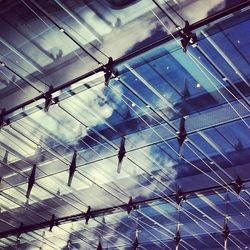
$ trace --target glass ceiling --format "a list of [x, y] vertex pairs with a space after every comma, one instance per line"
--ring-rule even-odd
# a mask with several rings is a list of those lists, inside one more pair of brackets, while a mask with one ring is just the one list
[[[181, 46], [180, 38], [175, 35], [175, 26], [168, 17], [168, 13], [182, 28], [186, 19], [192, 24], [232, 6], [228, 1], [211, 1], [207, 3], [196, 1], [140, 1], [34, 1], [21, 0], [0, 3], [3, 7], [0, 11], [1, 32], [0, 107], [11, 111], [4, 115], [0, 136], [0, 249], [199, 249], [247, 249], [250, 245], [250, 174], [249, 170], [250, 136], [250, 73], [249, 58], [250, 32], [249, 8], [246, 3], [241, 12], [236, 12], [191, 31], [197, 35], [197, 45], [189, 45], [186, 54]], [[108, 87], [104, 83], [104, 72], [96, 69], [106, 64], [110, 55], [115, 61], [115, 70], [120, 75], [109, 80]], [[44, 97], [49, 85], [59, 90], [52, 92], [52, 103], [46, 113]], [[145, 46], [149, 46], [142, 54], [137, 51]], [[117, 156], [125, 154], [120, 165]], [[16, 107], [30, 99], [29, 105]], [[158, 43], [168, 35], [169, 41]], [[249, 1], [235, 1], [235, 5], [240, 3]], [[91, 71], [89, 78], [83, 76]], [[201, 10], [196, 16], [194, 10]], [[71, 186], [69, 179], [73, 176]], [[51, 223], [54, 214], [55, 222]], [[35, 98], [41, 94], [43, 98]]]

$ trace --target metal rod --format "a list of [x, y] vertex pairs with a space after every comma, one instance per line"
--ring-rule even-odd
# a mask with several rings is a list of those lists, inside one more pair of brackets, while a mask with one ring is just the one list
[[[19, 77], [21, 79], [27, 84], [37, 91], [37, 92], [42, 93], [44, 92], [42, 91], [35, 86], [28, 80], [23, 77], [14, 70], [7, 65], [6, 63], [2, 62], [1, 61], [1, 66], [5, 67], [7, 69], [15, 75]], [[32, 98], [31, 104], [34, 100]]]
[[235, 72], [236, 73], [239, 75], [241, 79], [245, 82], [248, 87], [250, 87], [250, 84], [249, 84], [247, 79], [243, 76], [239, 69], [225, 53], [213, 39], [207, 34], [203, 31], [201, 31], [201, 32], [207, 40], [215, 49], [222, 57]]
[[174, 20], [162, 7], [156, 0], [152, 0], [155, 4], [167, 17], [171, 22], [175, 25], [176, 29], [180, 29], [178, 28], [180, 27]]
[[[38, 72], [43, 73], [41, 70], [41, 67], [38, 65], [34, 65], [34, 61], [29, 58], [25, 55], [20, 52], [14, 47], [2, 38], [0, 38], [0, 42], [4, 45], [14, 53], [26, 62], [31, 66], [38, 71]], [[9, 22], [8, 25], [10, 25]], [[6, 55], [5, 56], [6, 58]], [[30, 62], [31, 61], [33, 62]]]
[[89, 52], [74, 38], [70, 35], [67, 31], [63, 30], [62, 29], [50, 16], [41, 6], [32, 0], [30, 0], [30, 1], [42, 14], [52, 23], [58, 28], [58, 32], [60, 32], [60, 29], [62, 33], [63, 33], [70, 39], [79, 47], [91, 58], [98, 64], [101, 64], [101, 62], [97, 59]]
[[[97, 39], [101, 44], [102, 37], [98, 34], [100, 33], [96, 32], [94, 28], [90, 25], [82, 18], [76, 13], [73, 13], [71, 9], [64, 3], [58, 0], [55, 0], [56, 3], [71, 17], [82, 27], [85, 29], [86, 27], [88, 31], [97, 38]], [[89, 42], [86, 38], [83, 39], [86, 41], [93, 47], [106, 57], [108, 58], [108, 56], [96, 47], [93, 43]]]
[[[243, 106], [249, 111], [250, 111], [249, 106], [250, 108], [250, 103], [246, 97], [244, 95], [230, 79], [231, 78], [225, 75], [225, 74], [216, 64], [209, 56], [201, 47], [197, 46], [196, 48], [200, 53], [212, 66], [220, 75], [222, 78], [223, 79], [237, 92], [244, 101], [248, 107], [247, 108], [244, 104]], [[224, 89], [237, 100], [240, 102], [234, 94], [223, 84], [223, 88], [226, 88]], [[218, 82], [221, 84], [221, 83], [219, 80]]]

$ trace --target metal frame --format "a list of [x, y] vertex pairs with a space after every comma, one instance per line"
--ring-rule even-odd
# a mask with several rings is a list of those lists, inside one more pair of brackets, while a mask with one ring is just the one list
[[[226, 16], [242, 10], [250, 5], [250, 0], [246, 1], [233, 7], [220, 12], [212, 16], [210, 16], [202, 20], [190, 25], [190, 31], [193, 31], [202, 27], [212, 22], [214, 22]], [[124, 62], [147, 51], [163, 44], [172, 40], [174, 40], [173, 39], [172, 35], [167, 35], [166, 37], [158, 41], [133, 52], [129, 54], [114, 60], [114, 66]], [[60, 90], [66, 89], [67, 88], [73, 84], [76, 83], [93, 75], [104, 70], [105, 65], [103, 65], [85, 74], [80, 76], [53, 89], [52, 94]], [[28, 105], [34, 103], [32, 102], [37, 101], [44, 98], [44, 94], [40, 94], [32, 99], [25, 102], [17, 106], [6, 111], [5, 116], [9, 115], [19, 109], [23, 108]], [[179, 36], [179, 32], [177, 30], [176, 32], [172, 34], [177, 38]], [[53, 23], [55, 23], [54, 20]]]
[[[106, 214], [110, 214], [115, 213], [121, 210], [127, 211], [128, 205], [129, 204], [123, 204], [119, 205], [102, 209], [96, 210], [91, 211], [91, 218], [100, 217]], [[160, 197], [157, 197], [140, 201], [134, 201], [133, 204], [136, 210], [139, 206], [145, 205], [143, 206], [148, 205], [152, 203], [161, 201], [162, 202], [168, 202], [165, 200], [169, 200], [169, 202], [172, 202], [168, 199], [176, 199], [176, 194], [171, 194], [173, 195], [168, 195]], [[85, 220], [86, 218], [87, 213], [80, 213], [75, 215], [58, 218], [55, 219], [55, 226], [56, 226], [67, 223], [68, 222], [72, 222], [81, 220]], [[218, 185], [213, 187], [185, 192], [182, 193], [183, 196], [191, 196], [198, 193], [199, 194], [210, 193], [208, 192], [224, 190], [224, 188], [223, 187]], [[40, 229], [47, 228], [50, 226], [50, 220], [41, 223], [24, 226], [22, 232], [25, 233]], [[16, 228], [0, 233], [0, 238], [5, 238], [9, 236], [17, 235], [20, 228]], [[225, 189], [228, 185], [229, 186], [233, 187], [235, 184], [235, 182], [231, 182], [224, 185]], [[246, 184], [250, 182], [250, 180], [246, 180], [242, 182]]]

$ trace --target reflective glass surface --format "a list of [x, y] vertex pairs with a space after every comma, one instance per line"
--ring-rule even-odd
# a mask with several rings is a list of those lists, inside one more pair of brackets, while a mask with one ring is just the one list
[[[247, 249], [249, 245], [249, 190], [250, 117], [249, 60], [249, 8], [210, 23], [195, 31], [198, 41], [196, 46], [189, 46], [185, 54], [178, 37], [156, 46], [151, 45], [176, 30], [160, 8], [168, 8], [175, 21], [184, 26], [179, 14], [192, 23], [229, 7], [227, 2], [213, 1], [205, 6], [199, 16], [192, 16], [190, 10], [199, 7], [200, 1], [157, 1], [159, 7], [151, 1], [136, 1], [119, 5], [122, 1], [23, 1], [10, 1], [1, 12], [0, 22], [4, 28], [1, 32], [1, 106], [7, 110], [29, 99], [33, 102], [5, 115], [0, 134], [1, 183], [0, 188], [0, 249], [96, 249], [99, 243], [105, 249], [136, 249], [137, 242], [140, 249], [209, 249]], [[114, 67], [120, 75], [111, 79], [106, 87], [104, 83], [104, 72], [98, 72], [52, 94], [53, 100], [46, 113], [44, 109], [45, 98], [34, 100], [38, 94], [44, 94], [51, 85], [55, 87], [96, 69], [99, 65], [107, 63], [107, 55], [120, 60]], [[138, 55], [134, 52], [145, 45], [150, 45], [148, 49]], [[57, 221], [49, 231], [50, 223], [53, 214]], [[121, 57], [133, 52], [136, 54], [122, 60]], [[91, 212], [86, 224], [88, 207]], [[122, 152], [124, 157], [119, 165]]]

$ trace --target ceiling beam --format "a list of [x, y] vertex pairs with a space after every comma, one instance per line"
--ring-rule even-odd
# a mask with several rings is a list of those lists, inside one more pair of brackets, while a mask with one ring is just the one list
[[[105, 208], [91, 211], [91, 217], [94, 217], [93, 218], [102, 216], [106, 214], [111, 214], [122, 210], [127, 211], [127, 204], [122, 204], [117, 206], [109, 207]], [[67, 223], [68, 222], [72, 222], [82, 220], [84, 220], [87, 214], [88, 213], [81, 213], [73, 215], [59, 218], [55, 218], [55, 224], [56, 226]], [[134, 201], [133, 204], [136, 207], [143, 205], [148, 205], [152, 203], [162, 201], [166, 202], [166, 200], [174, 198], [175, 198], [176, 194], [172, 194], [164, 197], [162, 196], [143, 200], [139, 201]], [[40, 229], [47, 228], [50, 226], [50, 220], [46, 221], [35, 224], [23, 226], [23, 233], [25, 233]], [[215, 187], [206, 188], [198, 190], [195, 190], [187, 192], [183, 192], [184, 197], [185, 196], [192, 196], [192, 195], [208, 193], [212, 192], [216, 190], [223, 190], [225, 189], [221, 186], [213, 186]], [[0, 234], [0, 238], [5, 238], [9, 236], [17, 235], [19, 228], [15, 228], [10, 230], [1, 232]], [[227, 184], [227, 186], [231, 186], [231, 187], [236, 184], [233, 182]], [[250, 180], [245, 180], [244, 183], [248, 183]], [[171, 202], [170, 200], [168, 201]]]
[[[212, 22], [218, 21], [218, 20], [236, 12], [237, 12], [249, 6], [250, 2], [250, 0], [247, 0], [231, 8], [229, 8], [218, 13], [214, 15], [210, 16], [190, 25], [190, 31], [193, 31], [202, 27]], [[126, 55], [115, 60], [114, 61], [114, 65], [117, 65], [131, 59], [132, 58], [159, 46], [163, 44], [172, 40], [174, 40], [173, 39], [172, 35], [176, 38], [179, 37], [178, 31], [170, 35], [167, 35], [162, 39], [149, 45], [142, 48]], [[104, 70], [105, 65], [103, 65], [87, 73], [67, 82], [59, 86], [54, 88], [52, 94], [60, 90], [63, 90], [67, 88], [73, 84], [76, 83], [93, 75]], [[28, 105], [33, 103], [34, 102], [44, 98], [44, 94], [41, 94], [21, 104], [6, 111], [5, 116], [8, 116], [19, 109], [21, 109]]]

